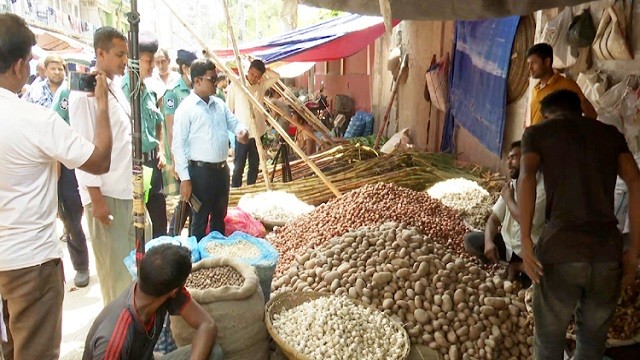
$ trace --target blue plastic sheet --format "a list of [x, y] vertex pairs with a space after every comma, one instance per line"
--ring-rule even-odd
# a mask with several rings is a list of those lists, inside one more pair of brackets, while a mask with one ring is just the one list
[[216, 255], [210, 254], [207, 250], [207, 244], [214, 242], [227, 246], [242, 241], [247, 241], [259, 249], [260, 254], [253, 258], [234, 258], [237, 260], [254, 267], [259, 278], [261, 287], [264, 295], [265, 302], [269, 300], [271, 289], [271, 284], [279, 256], [278, 251], [270, 243], [263, 239], [257, 238], [242, 232], [236, 231], [228, 237], [224, 237], [221, 233], [213, 231], [198, 243], [201, 259], [216, 257]]
[[[512, 47], [520, 17], [513, 17], [475, 21], [456, 21], [456, 30], [450, 92], [451, 114], [455, 119], [455, 123], [464, 127], [490, 151], [499, 155], [502, 151], [506, 104], [507, 88], [507, 78], [509, 67]], [[453, 128], [452, 119], [448, 119], [445, 128], [450, 130], [450, 136]], [[448, 147], [452, 145], [447, 141]]]
[[[192, 263], [198, 262], [200, 259], [200, 252], [198, 247], [198, 243], [195, 237], [191, 237], [185, 238], [181, 236], [177, 236], [173, 237], [169, 236], [161, 236], [151, 240], [145, 244], [145, 252], [156, 246], [167, 243], [187, 247], [191, 252], [191, 259]], [[128, 270], [133, 278], [136, 278], [137, 274], [137, 268], [135, 258], [135, 254], [136, 250], [134, 248], [130, 253], [123, 261]]]

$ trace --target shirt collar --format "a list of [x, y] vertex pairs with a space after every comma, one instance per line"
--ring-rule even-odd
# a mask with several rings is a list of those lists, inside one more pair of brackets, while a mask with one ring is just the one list
[[563, 76], [556, 72], [554, 72], [554, 74], [547, 82], [544, 86], [542, 86], [541, 81], [538, 81], [535, 87], [537, 91], [547, 86], [552, 85], [558, 81], [558, 80]]
[[5, 98], [18, 98], [18, 94], [7, 89], [2, 87], [0, 87], [0, 97]]

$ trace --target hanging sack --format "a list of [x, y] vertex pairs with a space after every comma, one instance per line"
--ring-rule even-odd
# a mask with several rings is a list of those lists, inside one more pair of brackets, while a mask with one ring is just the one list
[[576, 81], [586, 98], [593, 104], [597, 103], [601, 96], [607, 91], [608, 81], [605, 75], [598, 70], [594, 70], [589, 72], [579, 74]]
[[[253, 267], [230, 258], [209, 258], [194, 264], [192, 272], [202, 269], [229, 266], [236, 270], [245, 280], [241, 286], [229, 285], [203, 290], [187, 288], [193, 299], [213, 318], [218, 329], [216, 342], [223, 349], [224, 360], [243, 360], [247, 359], [264, 360], [269, 359], [269, 341], [268, 334], [264, 320], [264, 301], [258, 278]], [[181, 347], [192, 343], [195, 332], [180, 316], [171, 316], [171, 329], [177, 345]]]
[[563, 11], [545, 25], [542, 35], [542, 42], [549, 44], [553, 47], [553, 67], [557, 69], [564, 69], [573, 66], [577, 60], [577, 53], [573, 50], [569, 44], [567, 35], [572, 16], [572, 12], [570, 7], [566, 7]]
[[589, 9], [584, 9], [582, 14], [574, 17], [569, 25], [568, 36], [568, 42], [570, 46], [582, 48], [591, 46], [595, 38], [596, 33], [596, 29], [593, 23], [593, 20]]
[[627, 16], [626, 12], [632, 11], [625, 6], [623, 1], [616, 1], [614, 5], [604, 10], [602, 18], [599, 25], [593, 45], [593, 49], [598, 59], [603, 60], [632, 60], [633, 56], [627, 40]]
[[432, 105], [442, 111], [447, 111], [448, 81], [450, 63], [449, 52], [437, 62], [432, 65], [426, 72], [425, 76]]

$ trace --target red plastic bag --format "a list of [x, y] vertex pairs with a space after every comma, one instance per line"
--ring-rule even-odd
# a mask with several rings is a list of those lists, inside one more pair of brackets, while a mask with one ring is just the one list
[[254, 218], [248, 213], [239, 208], [229, 208], [225, 220], [225, 236], [229, 236], [236, 231], [241, 231], [254, 237], [263, 238], [266, 234], [266, 230], [262, 223]]

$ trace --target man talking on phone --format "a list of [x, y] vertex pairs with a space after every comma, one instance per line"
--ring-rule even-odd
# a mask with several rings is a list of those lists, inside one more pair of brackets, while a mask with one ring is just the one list
[[[108, 80], [109, 102], [108, 111], [111, 121], [111, 129], [113, 136], [113, 146], [110, 171], [103, 175], [98, 176], [82, 171], [77, 172], [78, 183], [96, 262], [96, 268], [99, 280], [104, 304], [108, 304], [130, 285], [132, 279], [122, 261], [135, 246], [135, 234], [132, 213], [133, 202], [132, 189], [132, 133], [129, 102], [124, 94], [116, 77], [124, 74], [128, 59], [128, 49], [127, 38], [113, 27], [101, 27], [94, 34], [94, 46], [96, 54], [96, 69], [106, 74]], [[96, 118], [100, 115], [94, 98], [86, 92], [72, 90], [69, 99], [69, 114], [71, 126], [84, 137], [90, 139], [94, 137]]]
[[6, 325], [6, 340], [1, 343], [6, 360], [21, 359], [55, 360], [60, 354], [62, 310], [64, 294], [64, 276], [61, 259], [63, 255], [56, 233], [57, 184], [57, 167], [58, 161], [71, 169], [78, 168], [87, 173], [102, 174], [110, 170], [112, 139], [109, 116], [106, 78], [104, 73], [97, 72], [93, 97], [96, 110], [95, 127], [91, 137], [86, 139], [76, 133], [57, 115], [49, 109], [19, 99], [17, 94], [29, 78], [29, 62], [32, 58], [31, 48], [36, 42], [35, 36], [22, 18], [12, 14], [0, 14], [0, 107], [0, 293], [2, 297], [3, 320]]

